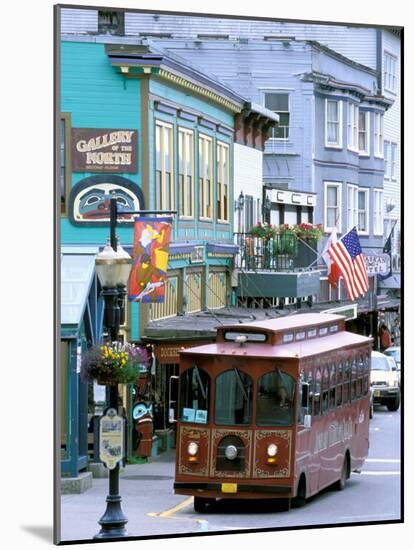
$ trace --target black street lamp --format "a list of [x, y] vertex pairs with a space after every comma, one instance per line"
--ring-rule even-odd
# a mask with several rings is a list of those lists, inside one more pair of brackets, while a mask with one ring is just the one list
[[[98, 254], [95, 261], [97, 274], [102, 288], [101, 293], [105, 301], [104, 324], [109, 334], [111, 343], [117, 341], [120, 324], [124, 321], [124, 305], [127, 283], [132, 261], [128, 253], [118, 243], [114, 232], [111, 231], [111, 245], [107, 244], [102, 252]], [[97, 539], [114, 539], [128, 536], [125, 526], [128, 521], [121, 508], [121, 497], [119, 493], [119, 470], [120, 466], [118, 461], [117, 466], [109, 471], [109, 494], [106, 499], [107, 507], [105, 512], [99, 521], [101, 528], [100, 532], [93, 538]], [[109, 408], [118, 411], [118, 384], [112, 384], [109, 388]]]
[[268, 196], [266, 196], [263, 206], [263, 214], [264, 222], [270, 223], [270, 214], [272, 207], [272, 203]]
[[241, 191], [236, 203], [236, 209], [238, 212], [238, 233], [242, 233], [242, 212], [244, 208], [244, 198], [243, 191]]

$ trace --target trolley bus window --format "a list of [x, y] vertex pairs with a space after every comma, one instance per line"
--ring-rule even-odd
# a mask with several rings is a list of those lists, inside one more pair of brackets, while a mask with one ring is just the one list
[[260, 426], [284, 426], [291, 425], [293, 421], [293, 413], [295, 390], [295, 380], [289, 375], [277, 369], [264, 375], [258, 380], [257, 397], [257, 414], [256, 423]]
[[180, 417], [181, 421], [186, 422], [200, 423], [204, 424], [208, 422], [209, 397], [210, 379], [209, 375], [204, 371], [195, 366], [184, 372], [181, 376], [180, 409]]
[[215, 424], [220, 425], [232, 425], [249, 424], [251, 421], [252, 399], [252, 381], [251, 377], [235, 368], [224, 372], [217, 377], [215, 385]]
[[343, 373], [343, 369], [342, 362], [338, 362], [337, 375], [337, 392], [336, 405], [341, 407], [342, 403], [342, 393]]
[[320, 415], [321, 393], [321, 378], [322, 380], [321, 370], [318, 368], [316, 371], [315, 382], [315, 386], [313, 398], [313, 416], [318, 416]]

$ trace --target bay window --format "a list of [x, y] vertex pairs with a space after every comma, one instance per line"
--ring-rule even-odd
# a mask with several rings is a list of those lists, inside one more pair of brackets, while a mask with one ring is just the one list
[[193, 131], [179, 127], [178, 134], [178, 181], [179, 191], [178, 189], [179, 201], [178, 207], [180, 217], [187, 217], [192, 218], [194, 214], [194, 149], [193, 142], [194, 138]]
[[348, 214], [347, 229], [350, 230], [354, 227], [356, 227], [358, 223], [357, 217], [358, 211], [358, 187], [354, 185], [348, 185], [347, 190], [347, 210]]
[[230, 152], [229, 145], [219, 142], [217, 144], [217, 164], [216, 187], [216, 216], [218, 221], [225, 222], [229, 222], [230, 218], [229, 209], [229, 197], [230, 187], [229, 182], [230, 178], [229, 167], [229, 150]]
[[362, 234], [369, 234], [369, 189], [358, 189], [358, 232]]
[[375, 235], [383, 235], [383, 220], [384, 216], [383, 205], [383, 189], [374, 189], [373, 194], [374, 192], [374, 205], [373, 203], [374, 209], [374, 226], [373, 230]]
[[369, 122], [370, 120], [368, 111], [363, 111], [359, 110], [359, 124], [358, 128], [359, 144], [358, 142], [359, 150], [359, 155], [369, 155]]
[[342, 148], [342, 101], [326, 99], [325, 108], [325, 146], [330, 147]]
[[348, 149], [355, 151], [358, 151], [358, 107], [353, 103], [349, 103], [348, 106]]
[[341, 193], [342, 185], [338, 182], [325, 182], [325, 195], [324, 229], [327, 232], [331, 232], [335, 227], [340, 233], [342, 224], [341, 217]]
[[384, 154], [383, 129], [383, 113], [374, 113], [374, 146], [375, 156], [382, 158]]
[[209, 136], [199, 135], [199, 192], [200, 218], [208, 219], [212, 219], [213, 213], [212, 211], [213, 207], [213, 157], [212, 140]]
[[155, 140], [156, 158], [155, 163], [156, 167], [155, 190], [155, 197], [156, 209], [163, 210], [169, 210], [174, 209], [174, 188], [173, 165], [173, 129], [172, 125], [160, 121], [156, 121], [155, 136]]

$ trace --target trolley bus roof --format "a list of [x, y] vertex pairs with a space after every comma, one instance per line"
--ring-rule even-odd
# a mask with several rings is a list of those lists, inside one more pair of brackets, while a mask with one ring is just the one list
[[[336, 349], [370, 343], [373, 339], [371, 338], [344, 331], [335, 334], [302, 341], [275, 345], [271, 345], [264, 343], [252, 343], [248, 342], [241, 344], [237, 342], [219, 342], [190, 348], [181, 350], [181, 354], [185, 356], [189, 355], [228, 356], [241, 358], [245, 357], [284, 358], [301, 359], [336, 350]], [[240, 329], [240, 325], [236, 328]]]

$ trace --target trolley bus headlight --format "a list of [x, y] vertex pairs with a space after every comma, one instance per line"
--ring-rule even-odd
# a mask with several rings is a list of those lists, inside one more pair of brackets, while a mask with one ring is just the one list
[[225, 449], [225, 455], [228, 460], [233, 460], [237, 458], [238, 452], [237, 448], [233, 445], [228, 445]]
[[197, 455], [199, 447], [197, 443], [193, 441], [191, 441], [188, 445], [188, 446], [187, 450], [189, 455], [193, 457]]
[[267, 448], [267, 453], [269, 457], [274, 457], [277, 455], [278, 449], [278, 448], [276, 444], [269, 444]]

